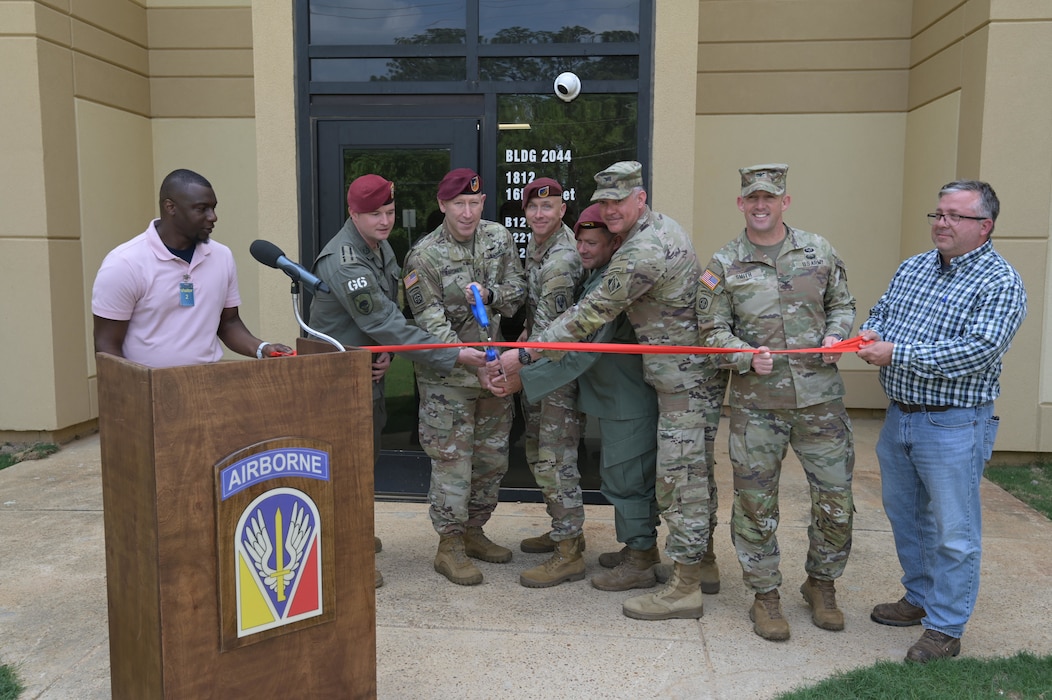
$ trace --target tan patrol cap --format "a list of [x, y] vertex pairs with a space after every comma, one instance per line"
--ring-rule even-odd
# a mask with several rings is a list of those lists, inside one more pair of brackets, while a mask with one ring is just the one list
[[620, 200], [630, 195], [633, 188], [643, 186], [641, 163], [634, 161], [621, 161], [596, 174], [594, 179], [598, 187], [595, 193], [591, 196], [591, 201], [610, 200]]
[[754, 192], [762, 190], [778, 196], [783, 195], [786, 190], [786, 176], [789, 165], [784, 164], [762, 164], [739, 169], [741, 180], [741, 196], [745, 197]]

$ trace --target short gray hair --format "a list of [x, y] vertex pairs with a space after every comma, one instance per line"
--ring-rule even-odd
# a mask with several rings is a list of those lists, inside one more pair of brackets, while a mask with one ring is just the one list
[[[999, 213], [1000, 205], [998, 197], [988, 182], [975, 180], [958, 180], [946, 184], [939, 190], [939, 197], [956, 192], [966, 191], [979, 193], [978, 213], [985, 218], [989, 218], [995, 223]], [[994, 230], [991, 226], [991, 235]]]

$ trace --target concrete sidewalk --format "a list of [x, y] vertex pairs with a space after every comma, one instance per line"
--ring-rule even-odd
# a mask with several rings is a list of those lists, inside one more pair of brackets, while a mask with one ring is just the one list
[[[795, 457], [788, 457], [781, 484], [782, 600], [793, 633], [789, 642], [770, 643], [754, 635], [747, 613], [752, 598], [745, 591], [727, 530], [731, 494], [726, 425], [721, 427], [717, 460], [721, 493], [716, 549], [723, 576], [722, 592], [706, 598], [705, 616], [699, 621], [641, 622], [622, 616], [621, 601], [638, 593], [605, 593], [583, 581], [537, 590], [520, 587], [518, 574], [547, 557], [517, 552], [519, 539], [543, 532], [548, 524], [541, 504], [500, 504], [486, 531], [493, 540], [517, 550], [509, 565], [479, 563], [486, 581], [475, 587], [453, 586], [431, 568], [437, 542], [424, 505], [377, 503], [375, 522], [385, 550], [376, 557], [387, 584], [377, 591], [377, 673], [379, 698], [490, 697], [631, 698], [768, 698], [793, 687], [882, 660], [901, 660], [921, 628], [892, 628], [871, 623], [868, 613], [875, 603], [899, 599], [902, 593], [890, 528], [881, 508], [879, 472], [873, 452], [880, 421], [855, 420], [856, 451], [854, 549], [845, 574], [837, 583], [838, 600], [847, 617], [846, 631], [835, 633], [815, 628], [799, 592], [807, 544], [808, 500], [806, 481]], [[0, 472], [0, 661], [16, 666], [27, 688], [22, 698], [97, 700], [110, 697], [99, 441], [95, 436], [70, 443], [46, 460], [21, 463]], [[984, 482], [984, 535], [983, 582], [977, 608], [962, 642], [965, 656], [1003, 656], [1026, 650], [1041, 655], [1051, 654], [1052, 523], [990, 483]], [[617, 549], [610, 507], [588, 506], [586, 527], [588, 576], [598, 571], [598, 553]]]

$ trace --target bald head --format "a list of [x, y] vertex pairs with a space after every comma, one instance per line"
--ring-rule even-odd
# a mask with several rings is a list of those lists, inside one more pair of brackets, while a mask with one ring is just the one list
[[179, 194], [186, 192], [188, 187], [195, 185], [209, 189], [213, 189], [209, 181], [198, 173], [187, 169], [177, 169], [167, 175], [161, 185], [159, 195], [159, 207], [163, 212], [165, 199], [175, 200]]

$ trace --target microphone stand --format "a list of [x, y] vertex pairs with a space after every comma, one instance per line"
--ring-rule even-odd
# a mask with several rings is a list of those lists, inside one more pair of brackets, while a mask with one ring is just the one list
[[303, 321], [299, 308], [300, 284], [298, 280], [293, 280], [291, 286], [292, 303], [295, 317], [301, 329], [308, 334], [314, 336], [331, 344], [341, 352], [346, 350], [342, 343], [331, 337], [315, 330], [311, 328]]

